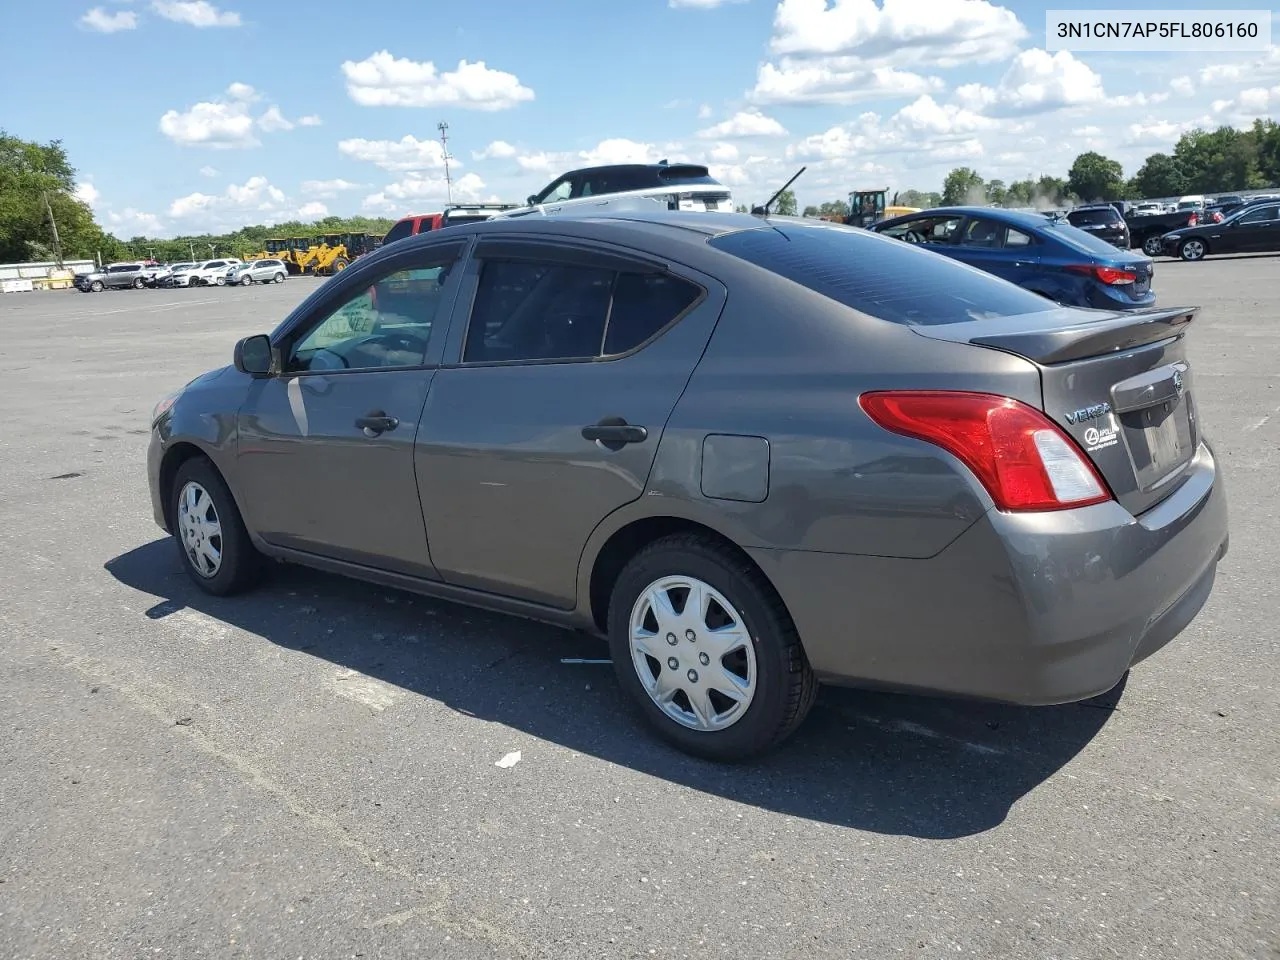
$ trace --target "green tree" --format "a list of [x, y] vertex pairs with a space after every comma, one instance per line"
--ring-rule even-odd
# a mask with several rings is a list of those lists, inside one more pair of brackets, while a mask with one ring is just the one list
[[937, 191], [925, 192], [913, 189], [906, 189], [898, 193], [896, 197], [898, 205], [913, 207], [924, 209], [942, 206], [942, 195]]
[[1126, 196], [1132, 199], [1159, 198], [1183, 195], [1187, 189], [1187, 180], [1178, 162], [1173, 156], [1163, 153], [1156, 153], [1147, 157], [1143, 164], [1129, 182], [1125, 190]]
[[975, 171], [967, 167], [960, 167], [950, 171], [944, 180], [942, 194], [942, 204], [948, 206], [971, 204], [979, 204], [985, 202], [985, 184], [983, 178]]
[[1280, 124], [1270, 119], [1257, 119], [1250, 132], [1254, 141], [1257, 152], [1258, 174], [1268, 187], [1280, 185]]
[[772, 213], [785, 216], [794, 216], [798, 211], [797, 201], [794, 193], [790, 190], [785, 190], [777, 197], [771, 209]]
[[1266, 187], [1267, 179], [1260, 170], [1260, 147], [1254, 130], [1241, 131], [1229, 126], [1223, 126], [1213, 131], [1193, 130], [1183, 135], [1174, 148], [1174, 157], [1186, 178], [1188, 190], [1199, 193], [1206, 193]]
[[1010, 183], [1005, 194], [1005, 205], [1009, 207], [1025, 207], [1033, 205], [1033, 200], [1036, 190], [1036, 182], [1029, 179]]
[[1097, 152], [1090, 151], [1077, 156], [1070, 169], [1068, 177], [1068, 184], [1071, 191], [1085, 201], [1092, 201], [1118, 199], [1124, 191], [1123, 170], [1119, 162], [1112, 160]]
[[993, 204], [1000, 206], [1006, 206], [1008, 197], [1008, 189], [1003, 180], [996, 179], [987, 182], [985, 186], [987, 202]]
[[1080, 198], [1071, 189], [1067, 180], [1049, 175], [1043, 175], [1038, 178], [1033, 195], [1033, 204], [1039, 206], [1047, 204], [1053, 206], [1064, 206]]

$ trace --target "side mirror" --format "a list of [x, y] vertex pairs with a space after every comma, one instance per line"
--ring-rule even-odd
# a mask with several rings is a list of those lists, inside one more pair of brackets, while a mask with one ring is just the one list
[[536, 206], [538, 202], [538, 199], [536, 195], [531, 195], [527, 197], [527, 206]]
[[273, 363], [273, 349], [268, 335], [261, 334], [244, 338], [237, 342], [234, 349], [234, 366], [239, 372], [248, 374], [255, 378], [263, 378], [271, 376]]

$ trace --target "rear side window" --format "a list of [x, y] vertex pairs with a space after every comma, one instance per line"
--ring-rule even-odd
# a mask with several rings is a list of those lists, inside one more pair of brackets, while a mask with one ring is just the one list
[[1074, 226], [1089, 225], [1102, 225], [1115, 223], [1123, 219], [1114, 208], [1108, 207], [1106, 208], [1070, 211], [1067, 216], [1068, 221]]
[[471, 362], [584, 360], [626, 353], [650, 339], [688, 309], [702, 295], [699, 287], [673, 276], [638, 274], [557, 262], [489, 260], [483, 264], [462, 361]]
[[786, 225], [745, 230], [712, 238], [708, 245], [774, 273], [855, 310], [893, 323], [926, 326], [1043, 312], [1057, 308], [1051, 302], [992, 275], [898, 241], [888, 242], [855, 228]]
[[384, 244], [393, 242], [407, 237], [412, 235], [413, 225], [413, 220], [406, 220], [396, 223], [386, 235], [383, 241]]

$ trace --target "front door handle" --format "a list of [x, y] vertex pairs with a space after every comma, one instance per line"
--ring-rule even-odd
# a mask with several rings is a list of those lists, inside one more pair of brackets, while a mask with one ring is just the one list
[[646, 427], [628, 424], [622, 417], [606, 417], [594, 424], [582, 428], [581, 434], [585, 439], [595, 442], [602, 447], [615, 452], [630, 443], [639, 443], [645, 441], [648, 435]]
[[375, 437], [384, 432], [396, 429], [399, 423], [397, 418], [389, 416], [380, 410], [375, 410], [365, 416], [356, 419], [355, 426], [361, 429], [367, 437]]

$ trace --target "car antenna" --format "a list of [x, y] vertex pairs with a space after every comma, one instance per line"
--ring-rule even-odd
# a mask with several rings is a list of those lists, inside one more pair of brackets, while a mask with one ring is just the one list
[[768, 216], [770, 208], [777, 200], [805, 171], [808, 167], [801, 167], [799, 171], [795, 174], [762, 206], [755, 207], [751, 211], [753, 215]]

